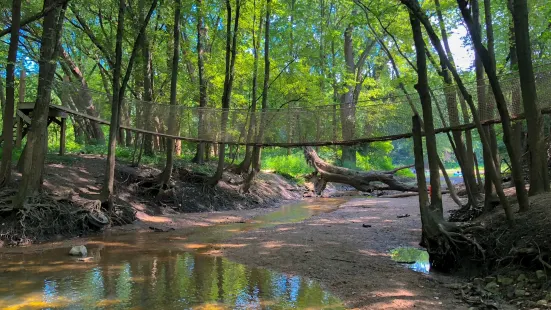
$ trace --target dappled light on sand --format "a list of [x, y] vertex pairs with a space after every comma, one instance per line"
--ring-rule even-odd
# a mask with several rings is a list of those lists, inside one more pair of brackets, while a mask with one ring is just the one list
[[[0, 309], [84, 308], [125, 309], [181, 309], [185, 308], [204, 309], [255, 309], [262, 308], [339, 309], [343, 306], [338, 299], [322, 289], [319, 283], [308, 279], [259, 268], [249, 268], [221, 257], [209, 256], [200, 253], [217, 254], [219, 248], [240, 248], [248, 245], [222, 242], [227, 238], [236, 233], [271, 227], [279, 223], [298, 222], [314, 215], [335, 210], [344, 200], [329, 199], [324, 201], [304, 202], [283, 207], [272, 213], [258, 217], [248, 222], [218, 225], [164, 233], [135, 233], [94, 238], [86, 243], [89, 259], [84, 262], [67, 255], [68, 248], [56, 248], [37, 253], [0, 255], [0, 291], [3, 297], [0, 301]], [[269, 242], [263, 245], [268, 249], [290, 246], [299, 247], [304, 245]]]

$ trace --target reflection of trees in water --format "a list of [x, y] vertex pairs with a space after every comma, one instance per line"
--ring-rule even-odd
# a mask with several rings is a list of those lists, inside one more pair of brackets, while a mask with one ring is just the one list
[[83, 264], [70, 265], [71, 268], [53, 268], [46, 273], [30, 270], [11, 273], [8, 278], [33, 281], [33, 285], [21, 286], [10, 303], [30, 302], [24, 297], [33, 294], [43, 302], [50, 305], [61, 303], [65, 306], [78, 306], [86, 308], [101, 307], [123, 309], [139, 306], [146, 308], [181, 308], [196, 307], [208, 304], [231, 308], [294, 308], [334, 306], [339, 304], [337, 299], [323, 290], [317, 282], [296, 276], [291, 276], [259, 268], [250, 268], [230, 261], [224, 258], [184, 253], [157, 252], [140, 254], [115, 250], [105, 252], [98, 265], [91, 264], [89, 270], [82, 270]]

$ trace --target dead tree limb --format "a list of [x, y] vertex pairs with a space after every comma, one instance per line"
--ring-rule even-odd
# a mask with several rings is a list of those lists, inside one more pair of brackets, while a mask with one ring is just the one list
[[[316, 171], [315, 186], [316, 194], [320, 194], [325, 188], [327, 182], [332, 182], [346, 184], [352, 186], [358, 190], [363, 191], [370, 192], [377, 189], [381, 189], [402, 191], [417, 192], [418, 187], [404, 183], [394, 178], [394, 174], [399, 170], [387, 171], [358, 171], [346, 168], [335, 166], [324, 161], [320, 158], [312, 147], [305, 147], [304, 152], [306, 160]], [[382, 186], [376, 183], [382, 183], [387, 186]]]

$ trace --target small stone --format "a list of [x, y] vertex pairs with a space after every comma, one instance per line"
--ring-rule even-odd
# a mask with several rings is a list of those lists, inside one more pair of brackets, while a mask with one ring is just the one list
[[491, 282], [487, 284], [486, 285], [484, 288], [485, 290], [490, 292], [493, 293], [497, 293], [499, 290], [499, 285], [495, 282]]
[[514, 280], [511, 278], [502, 276], [498, 276], [498, 283], [499, 283], [503, 285], [509, 285], [513, 284]]
[[538, 280], [545, 280], [547, 276], [545, 272], [546, 271], [541, 270], [537, 270], [536, 272], [536, 276]]
[[514, 293], [515, 297], [524, 297], [526, 292], [525, 290], [521, 289], [516, 289]]
[[79, 245], [81, 246], [75, 246], [70, 249], [69, 255], [76, 256], [87, 256], [87, 250], [85, 246], [83, 245]]
[[516, 281], [519, 282], [525, 282], [527, 279], [526, 275], [522, 273], [517, 277]]
[[541, 299], [543, 300], [538, 300], [536, 304], [539, 306], [546, 306], [548, 304], [547, 300]]

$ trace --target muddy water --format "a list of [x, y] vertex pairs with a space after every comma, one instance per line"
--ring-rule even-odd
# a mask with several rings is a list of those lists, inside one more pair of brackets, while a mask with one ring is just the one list
[[288, 275], [260, 268], [249, 268], [220, 257], [205, 255], [200, 253], [213, 251], [222, 246], [233, 246], [224, 242], [224, 238], [240, 232], [267, 227], [279, 224], [300, 221], [317, 214], [334, 210], [345, 201], [337, 199], [324, 199], [305, 202], [280, 208], [276, 211], [244, 223], [229, 224], [165, 233], [135, 233], [94, 238], [86, 244], [89, 252], [87, 258], [82, 261], [67, 255], [69, 248], [54, 248], [43, 251], [31, 251], [25, 254], [0, 254], [0, 309], [38, 309], [49, 308], [82, 309], [287, 309], [293, 308], [342, 309], [340, 301], [322, 288], [317, 282], [297, 276]]

